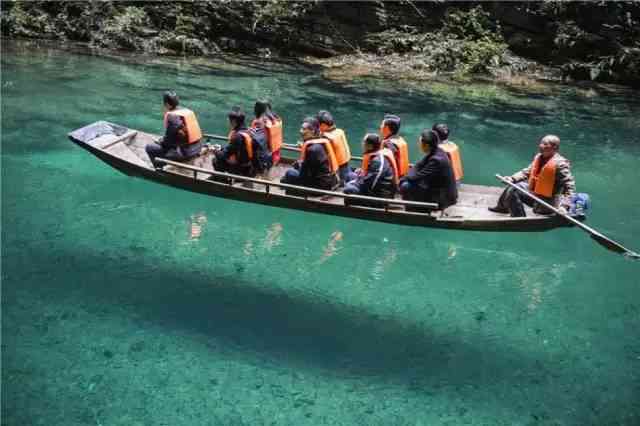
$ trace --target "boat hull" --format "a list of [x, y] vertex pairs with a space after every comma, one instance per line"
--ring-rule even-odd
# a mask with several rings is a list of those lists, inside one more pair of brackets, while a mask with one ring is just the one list
[[186, 165], [182, 168], [170, 166], [160, 170], [153, 168], [144, 154], [144, 144], [154, 141], [154, 135], [133, 131], [130, 137], [113, 135], [112, 138], [101, 136], [103, 140], [97, 143], [95, 138], [87, 141], [77, 137], [77, 131], [68, 134], [72, 141], [110, 166], [126, 175], [141, 178], [169, 186], [205, 195], [262, 205], [351, 218], [412, 226], [481, 231], [506, 232], [532, 232], [543, 231], [569, 225], [559, 216], [548, 216], [536, 215], [532, 217], [514, 218], [487, 212], [487, 198], [496, 198], [501, 188], [469, 185], [464, 186], [460, 194], [474, 194], [478, 200], [475, 207], [457, 207], [461, 212], [470, 211], [470, 215], [456, 214], [455, 209], [447, 209], [444, 213], [440, 211], [422, 212], [407, 211], [400, 206], [372, 207], [352, 205], [339, 198], [342, 194], [322, 196], [306, 192], [304, 187], [297, 196], [278, 189], [276, 180], [264, 184], [256, 184], [253, 188], [239, 182], [227, 183], [206, 180], [206, 172], [214, 171]]

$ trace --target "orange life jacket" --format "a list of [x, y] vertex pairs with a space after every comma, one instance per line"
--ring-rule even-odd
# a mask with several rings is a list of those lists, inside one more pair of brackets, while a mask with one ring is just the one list
[[273, 153], [278, 151], [281, 149], [283, 142], [283, 121], [279, 118], [270, 118], [265, 116], [262, 118], [257, 118], [252, 121], [251, 126], [253, 128], [264, 128], [266, 138], [269, 150]]
[[398, 169], [393, 152], [388, 149], [384, 148], [374, 152], [364, 154], [362, 164], [362, 170], [365, 175], [368, 173], [368, 168], [370, 160], [373, 157], [382, 154], [387, 160], [391, 165], [393, 170], [394, 176], [394, 181], [397, 186], [399, 180]]
[[273, 119], [275, 120], [268, 119], [265, 124], [265, 128], [270, 151], [275, 152], [280, 150], [283, 143], [283, 123], [281, 119]]
[[169, 114], [173, 114], [179, 116], [182, 120], [185, 126], [187, 137], [187, 143], [190, 144], [198, 142], [202, 139], [202, 133], [198, 122], [196, 116], [194, 112], [186, 108], [180, 108], [168, 111], [164, 114], [164, 127], [167, 128], [167, 122]]
[[400, 177], [406, 175], [409, 169], [409, 161], [408, 146], [406, 141], [400, 136], [395, 135], [383, 141], [383, 146], [384, 146], [390, 149], [392, 148], [388, 145], [393, 145], [395, 148], [395, 158], [398, 172]]
[[[240, 131], [239, 133], [242, 135], [245, 143], [245, 147], [249, 161], [250, 163], [253, 158], [253, 142], [251, 137], [247, 131]], [[231, 139], [234, 134], [237, 133], [234, 129], [228, 135], [228, 141], [231, 142]]]
[[332, 173], [336, 173], [339, 167], [333, 148], [329, 140], [325, 138], [319, 138], [315, 139], [312, 139], [305, 141], [301, 149], [299, 158], [301, 162], [305, 160], [307, 148], [313, 144], [321, 144], [324, 148], [326, 152], [329, 159], [329, 163], [330, 167]]
[[555, 184], [556, 164], [554, 158], [550, 158], [542, 168], [540, 171], [540, 163], [542, 158], [540, 154], [537, 154], [531, 164], [530, 174], [528, 183], [530, 188], [535, 194], [550, 198], [552, 197]]
[[448, 156], [451, 163], [454, 175], [456, 181], [460, 181], [463, 177], [463, 170], [459, 148], [455, 143], [451, 142], [440, 143], [439, 147], [446, 152]]
[[345, 133], [342, 129], [335, 128], [333, 129], [322, 133], [322, 137], [323, 136], [329, 139], [333, 148], [339, 166], [346, 164], [350, 161], [351, 155], [347, 140]]

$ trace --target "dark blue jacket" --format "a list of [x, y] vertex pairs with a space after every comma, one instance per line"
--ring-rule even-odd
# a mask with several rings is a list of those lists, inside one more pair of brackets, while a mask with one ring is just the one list
[[391, 198], [395, 195], [396, 189], [396, 185], [394, 179], [394, 170], [389, 161], [383, 157], [381, 163], [381, 155], [375, 155], [370, 158], [367, 174], [358, 177], [357, 182], [361, 195], [375, 196], [378, 197]]
[[299, 170], [301, 181], [300, 185], [322, 189], [332, 189], [337, 183], [337, 178], [336, 174], [331, 172], [329, 158], [325, 149], [321, 144], [312, 144], [306, 148], [305, 160], [299, 164]]
[[447, 154], [440, 148], [436, 148], [436, 150], [426, 155], [412, 167], [404, 178], [415, 185], [411, 186], [415, 188], [410, 195], [410, 198], [417, 201], [434, 202], [439, 204], [442, 209], [456, 203], [458, 195], [456, 183], [451, 165]]
[[173, 114], [169, 114], [167, 121], [167, 125], [164, 137], [160, 140], [160, 144], [167, 149], [176, 149], [177, 147], [185, 145], [187, 141], [186, 138], [186, 133], [184, 129], [184, 125], [182, 119], [178, 116]]
[[233, 156], [235, 156], [237, 162], [242, 165], [248, 164], [250, 162], [249, 155], [247, 151], [245, 142], [244, 137], [241, 133], [248, 133], [248, 129], [245, 127], [239, 127], [234, 129], [234, 133], [231, 137], [228, 144], [223, 148], [223, 159], [228, 160]]

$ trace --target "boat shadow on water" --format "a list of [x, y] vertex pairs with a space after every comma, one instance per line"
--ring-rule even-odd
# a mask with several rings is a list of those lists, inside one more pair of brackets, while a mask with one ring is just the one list
[[[113, 310], [131, 317], [183, 335], [205, 336], [212, 351], [218, 352], [221, 348], [256, 360], [297, 369], [303, 368], [343, 379], [371, 381], [427, 395], [451, 394], [451, 398], [478, 401], [478, 393], [490, 395], [508, 410], [528, 416], [523, 410], [570, 415], [575, 424], [591, 424], [593, 413], [578, 409], [571, 414], [563, 409], [579, 401], [590, 401], [598, 405], [601, 398], [598, 386], [592, 386], [594, 394], [572, 394], [566, 390], [577, 389], [575, 380], [589, 382], [590, 371], [582, 371], [576, 376], [576, 369], [550, 362], [547, 354], [517, 348], [515, 344], [490, 338], [484, 331], [472, 332], [451, 327], [446, 333], [439, 327], [392, 316], [381, 316], [366, 308], [331, 301], [331, 294], [313, 293], [296, 293], [277, 288], [277, 283], [250, 280], [224, 274], [214, 275], [190, 269], [186, 270], [168, 265], [149, 268], [147, 262], [139, 262], [139, 250], [130, 247], [131, 253], [79, 252], [59, 250], [34, 253], [40, 261], [36, 268], [43, 274], [61, 258], [82, 259], [82, 270], [103, 272], [102, 281], [87, 281], [79, 288], [74, 280], [59, 279], [42, 286], [40, 279], [27, 280], [22, 288], [46, 298], [68, 302], [69, 294], [74, 294], [78, 309], [107, 312]], [[575, 412], [580, 412], [585, 421], [579, 421]], [[507, 392], [513, 398], [499, 398]], [[618, 401], [624, 407], [628, 401]]]

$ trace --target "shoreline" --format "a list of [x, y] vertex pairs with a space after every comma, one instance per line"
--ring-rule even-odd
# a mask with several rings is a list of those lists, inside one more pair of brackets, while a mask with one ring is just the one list
[[115, 60], [151, 65], [176, 64], [185, 60], [194, 66], [234, 68], [252, 68], [268, 66], [270, 70], [291, 71], [303, 71], [315, 73], [328, 81], [338, 84], [371, 81], [380, 81], [384, 83], [401, 82], [407, 89], [441, 93], [448, 90], [460, 91], [466, 96], [472, 93], [475, 98], [479, 89], [490, 101], [502, 92], [507, 95], [552, 95], [555, 91], [568, 92], [587, 99], [605, 95], [628, 95], [636, 91], [633, 87], [618, 84], [587, 81], [568, 81], [559, 75], [559, 71], [538, 64], [538, 69], [533, 72], [513, 72], [504, 67], [491, 74], [479, 74], [460, 76], [454, 73], [430, 72], [421, 65], [419, 55], [381, 55], [368, 53], [346, 54], [323, 58], [309, 56], [251, 55], [229, 52], [222, 52], [215, 55], [192, 55], [158, 54], [92, 46], [87, 42], [8, 37], [1, 36], [3, 49], [24, 47], [38, 49], [48, 49], [76, 54], [97, 56]]

